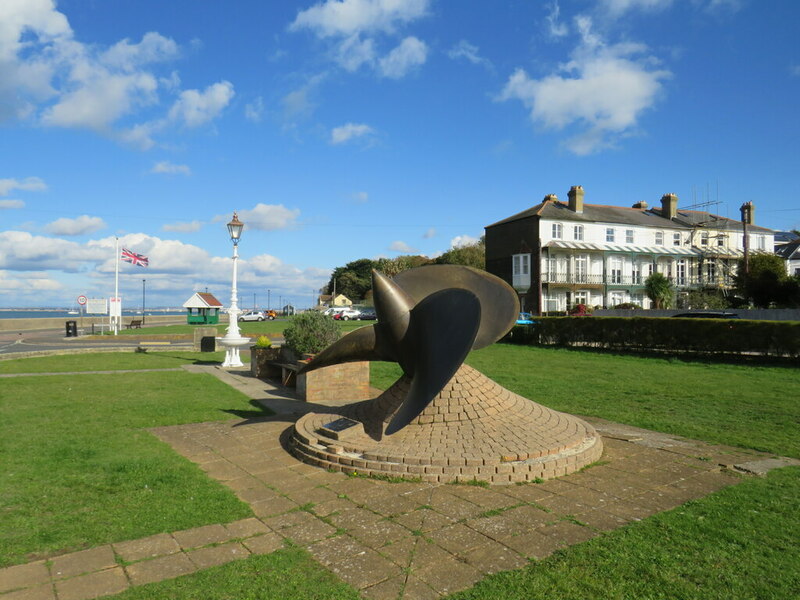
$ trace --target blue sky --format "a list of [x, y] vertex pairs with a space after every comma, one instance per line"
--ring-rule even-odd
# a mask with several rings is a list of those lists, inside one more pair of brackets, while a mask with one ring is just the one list
[[333, 268], [355, 259], [418, 253], [433, 256], [481, 236], [484, 226], [538, 203], [549, 192], [565, 199], [570, 185], [584, 185], [586, 202], [625, 206], [644, 199], [654, 205], [665, 192], [678, 193], [680, 206], [720, 200], [711, 210], [736, 219], [741, 203], [754, 201], [757, 225], [783, 230], [800, 227], [800, 206], [795, 193], [799, 165], [800, 3], [790, 0], [568, 0], [552, 1], [337, 0], [296, 2], [161, 0], [1, 0], [0, 19], [0, 306], [71, 306], [78, 294], [104, 298], [113, 294], [114, 242], [150, 257], [148, 269], [122, 263], [120, 281], [124, 307], [141, 304], [141, 279], [146, 277], [148, 306], [174, 306], [205, 288], [229, 303], [232, 249], [224, 225], [237, 209], [246, 227], [240, 247], [240, 299], [244, 307], [282, 298], [307, 307]]

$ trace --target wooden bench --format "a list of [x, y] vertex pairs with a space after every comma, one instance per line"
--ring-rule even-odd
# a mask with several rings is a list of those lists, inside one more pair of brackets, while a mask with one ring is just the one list
[[132, 319], [126, 326], [127, 329], [133, 329], [135, 328], [140, 329], [142, 325], [142, 320], [140, 319]]
[[303, 365], [299, 365], [295, 363], [285, 363], [277, 361], [268, 361], [269, 366], [280, 370], [280, 379], [283, 386], [288, 387], [292, 387], [296, 386], [296, 381], [297, 373]]

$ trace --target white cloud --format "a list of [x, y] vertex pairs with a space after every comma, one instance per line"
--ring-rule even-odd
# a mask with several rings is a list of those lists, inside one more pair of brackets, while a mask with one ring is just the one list
[[379, 60], [380, 73], [385, 77], [396, 79], [402, 78], [412, 69], [425, 63], [427, 59], [427, 45], [416, 37], [411, 36], [406, 38], [386, 56]]
[[461, 235], [453, 238], [450, 242], [450, 248], [452, 249], [477, 244], [481, 239], [472, 236], [466, 235]]
[[253, 122], [257, 123], [261, 121], [264, 108], [263, 98], [259, 96], [251, 103], [246, 104], [245, 109], [245, 117], [249, 120]]
[[484, 58], [479, 55], [479, 48], [462, 39], [448, 51], [448, 57], [455, 60], [463, 58], [476, 65], [481, 65], [490, 69], [492, 68], [492, 64], [488, 59]]
[[170, 163], [169, 161], [162, 161], [155, 164], [150, 171], [151, 173], [166, 174], [175, 174], [190, 175], [192, 170], [188, 166]]
[[183, 91], [169, 112], [169, 118], [174, 121], [182, 121], [188, 128], [197, 127], [206, 123], [217, 117], [228, 104], [235, 94], [232, 84], [226, 80], [211, 85], [201, 92], [195, 89]]
[[[300, 209], [289, 209], [281, 204], [277, 205], [270, 205], [259, 203], [252, 209], [238, 211], [239, 219], [245, 223], [245, 230], [250, 229], [266, 231], [293, 228], [296, 224], [296, 220], [300, 213]], [[218, 216], [213, 220], [227, 222], [230, 218], [229, 214], [228, 216]]]
[[203, 223], [199, 221], [195, 220], [190, 222], [178, 222], [170, 224], [164, 224], [161, 228], [165, 231], [184, 233], [192, 233], [198, 231], [202, 228]]
[[7, 196], [12, 190], [35, 191], [43, 191], [47, 190], [47, 185], [40, 177], [28, 177], [22, 180], [12, 179], [0, 179], [0, 196]]
[[[76, 272], [83, 266], [90, 262], [103, 259], [104, 255], [96, 249], [70, 241], [42, 236], [35, 236], [27, 232], [7, 230], [0, 232], [0, 268], [15, 271], [35, 271], [41, 273], [48, 270], [60, 270], [66, 272]], [[113, 245], [111, 252], [113, 256]]]
[[0, 209], [20, 209], [25, 207], [25, 201], [19, 200], [7, 199], [9, 200], [0, 200]]
[[374, 134], [374, 130], [370, 126], [363, 124], [347, 123], [345, 125], [332, 129], [331, 133], [330, 144], [337, 145], [347, 142], [353, 139]]
[[427, 13], [429, 0], [327, 0], [300, 12], [289, 28], [292, 32], [306, 27], [316, 33], [319, 37], [346, 36], [361, 32], [392, 32], [397, 25], [407, 23], [423, 16]]
[[54, 221], [46, 226], [45, 230], [49, 233], [56, 235], [75, 236], [83, 235], [94, 232], [107, 227], [106, 223], [100, 217], [91, 217], [87, 215], [83, 215], [74, 219], [66, 218], [61, 218]]
[[[146, 150], [154, 145], [153, 134], [164, 130], [170, 123], [170, 119], [163, 117], [119, 128], [122, 119], [134, 120], [143, 109], [160, 105], [159, 90], [179, 92], [180, 78], [174, 70], [168, 76], [156, 73], [157, 63], [174, 60], [180, 56], [180, 48], [175, 41], [156, 32], [146, 32], [137, 43], [125, 38], [109, 46], [78, 42], [65, 15], [58, 11], [53, 0], [1, 0], [0, 5], [0, 122], [13, 118], [29, 120], [45, 126], [88, 129]], [[190, 90], [180, 93], [179, 100], [172, 109], [171, 118], [191, 127], [203, 124], [218, 115], [233, 95], [233, 87], [225, 81], [210, 86], [205, 92]]]
[[376, 55], [374, 40], [370, 39], [361, 40], [359, 34], [354, 34], [340, 42], [335, 52], [335, 60], [341, 67], [350, 72], [355, 71], [363, 65], [366, 64], [370, 65], [374, 63]]
[[418, 250], [410, 246], [406, 243], [398, 240], [391, 243], [388, 249], [393, 252], [412, 253], [418, 252]]
[[311, 95], [315, 92], [318, 86], [324, 81], [326, 74], [320, 73], [309, 78], [304, 85], [288, 94], [282, 98], [282, 102], [284, 109], [284, 118], [290, 120], [296, 117], [306, 117], [312, 113], [315, 107], [311, 99]]
[[790, 74], [793, 76], [800, 76], [800, 64], [794, 64], [790, 66]]
[[434, 228], [430, 228], [422, 235], [423, 239], [429, 239], [433, 238], [436, 234], [436, 229]]
[[662, 87], [661, 81], [671, 76], [669, 71], [653, 68], [656, 59], [643, 55], [647, 49], [644, 45], [629, 43], [606, 45], [591, 29], [591, 21], [586, 16], [575, 20], [583, 41], [572, 53], [572, 60], [560, 67], [560, 72], [537, 79], [532, 78], [522, 69], [517, 69], [509, 78], [497, 100], [519, 100], [529, 109], [531, 121], [550, 129], [561, 130], [572, 126], [580, 131], [564, 143], [574, 154], [585, 155], [612, 145], [617, 138], [630, 132], [636, 125], [641, 114], [655, 104]]
[[14, 293], [17, 298], [25, 294], [40, 294], [43, 292], [58, 291], [64, 287], [57, 281], [40, 273], [30, 272], [14, 272], [13, 274], [8, 271], [0, 270], [0, 292], [5, 294]]
[[362, 191], [360, 192], [354, 193], [352, 197], [355, 202], [362, 204], [368, 202], [369, 198], [368, 192]]
[[651, 11], [662, 10], [668, 7], [672, 4], [672, 0], [601, 0], [600, 5], [601, 9], [609, 13], [613, 16], [617, 16], [633, 10]]
[[562, 22], [559, 21], [560, 12], [560, 8], [557, 0], [554, 0], [552, 4], [548, 6], [549, 12], [546, 18], [548, 26], [548, 32], [552, 37], [557, 38], [563, 37], [567, 35], [569, 30], [568, 26]]

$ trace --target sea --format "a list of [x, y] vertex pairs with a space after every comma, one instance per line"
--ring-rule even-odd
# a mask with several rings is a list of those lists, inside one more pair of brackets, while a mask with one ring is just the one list
[[[0, 319], [23, 318], [63, 318], [67, 319], [81, 317], [81, 312], [73, 309], [59, 308], [25, 309], [11, 308], [0, 308]], [[165, 309], [155, 309], [145, 311], [146, 316], [165, 315], [186, 315], [185, 309], [177, 308], [167, 308]], [[130, 317], [142, 314], [141, 310], [122, 310], [123, 317]], [[101, 316], [99, 315], [89, 315], [84, 313], [84, 316]]]

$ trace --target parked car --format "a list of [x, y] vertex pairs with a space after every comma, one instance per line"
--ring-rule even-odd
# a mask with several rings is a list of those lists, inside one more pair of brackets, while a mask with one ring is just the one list
[[277, 315], [276, 311], [270, 309], [264, 312], [265, 317], [269, 320], [273, 320], [276, 319]]
[[374, 309], [367, 308], [360, 311], [359, 320], [377, 320], [377, 315]]
[[702, 312], [680, 313], [671, 316], [675, 318], [704, 318], [727, 319], [740, 319], [739, 315], [735, 313], [720, 311], [706, 311]]
[[248, 312], [240, 314], [237, 321], [264, 321], [266, 317], [264, 312], [260, 311], [248, 311]]
[[349, 308], [345, 308], [334, 315], [333, 319], [340, 320], [345, 320], [343, 321], [359, 319], [361, 312], [358, 310]]
[[520, 312], [518, 316], [516, 323], [518, 325], [529, 324], [533, 324], [536, 322], [532, 320], [532, 313]]

